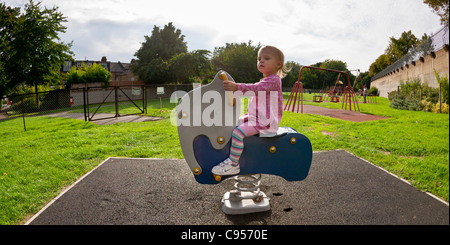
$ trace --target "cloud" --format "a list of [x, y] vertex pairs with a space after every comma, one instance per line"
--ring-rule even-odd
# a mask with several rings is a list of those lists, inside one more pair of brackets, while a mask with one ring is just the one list
[[[151, 1], [145, 0], [115, 0], [111, 1], [101, 0], [43, 0], [43, 4], [48, 7], [59, 6], [59, 10], [68, 18], [68, 31], [62, 35], [65, 42], [74, 41], [73, 49], [77, 59], [99, 59], [103, 56], [107, 56], [108, 60], [127, 62], [131, 59], [144, 40], [144, 35], [150, 35], [154, 25], [162, 27], [172, 21], [174, 26], [182, 30], [189, 50], [204, 49], [212, 51], [217, 47], [233, 42], [247, 42], [251, 40], [255, 43], [269, 44], [277, 46], [284, 51], [287, 59], [305, 65], [309, 65], [329, 59], [337, 59], [346, 62], [349, 69], [360, 69], [365, 72], [379, 55], [383, 53], [389, 42], [389, 37], [399, 37], [403, 31], [410, 31], [419, 38], [425, 33], [429, 34], [440, 29], [440, 20], [422, 0], [287, 0], [230, 0], [226, 1], [194, 0], [190, 1], [178, 0]], [[23, 7], [27, 0], [6, 0], [7, 5]]]
[[107, 56], [108, 60], [127, 62], [129, 62], [133, 56], [135, 51], [139, 50], [140, 43], [144, 41], [144, 33], [150, 33], [151, 29], [153, 26], [147, 23], [143, 25], [140, 21], [126, 22], [120, 22], [108, 20], [103, 20], [79, 21], [75, 19], [69, 22], [67, 32], [60, 36], [68, 41], [73, 41], [73, 45], [72, 49], [75, 53], [76, 59], [100, 60], [102, 56]]

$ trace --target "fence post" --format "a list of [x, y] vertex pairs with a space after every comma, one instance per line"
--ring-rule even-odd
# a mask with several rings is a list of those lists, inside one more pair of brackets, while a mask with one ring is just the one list
[[90, 115], [90, 111], [89, 106], [90, 108], [89, 97], [89, 86], [88, 88], [86, 83], [86, 89], [85, 87], [86, 93], [86, 99], [87, 113], [88, 121], [90, 121], [91, 120]]
[[147, 114], [146, 103], [146, 94], [145, 87], [146, 86], [142, 85], [142, 91], [143, 95], [142, 93], [143, 105], [143, 113], [146, 114]]
[[38, 88], [37, 84], [35, 84], [35, 88], [36, 98], [35, 96], [36, 100], [37, 109], [38, 111], [40, 110], [40, 106], [39, 97]]
[[24, 101], [24, 97], [23, 95], [21, 99], [22, 109], [23, 119], [24, 131], [26, 131], [25, 116]]
[[83, 88], [83, 99], [84, 115], [85, 121], [89, 121], [87, 120], [87, 116], [86, 105], [87, 107], [86, 102], [86, 90], [87, 89]]
[[439, 113], [443, 113], [441, 111], [441, 83], [439, 83]]
[[422, 86], [420, 86], [420, 101], [422, 101]]
[[114, 87], [115, 91], [115, 102], [116, 118], [120, 117], [119, 116], [119, 112], [118, 103], [118, 87], [116, 86]]

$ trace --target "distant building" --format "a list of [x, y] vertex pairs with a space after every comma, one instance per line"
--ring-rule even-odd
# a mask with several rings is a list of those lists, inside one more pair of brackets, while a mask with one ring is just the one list
[[69, 72], [72, 67], [76, 65], [77, 69], [82, 68], [84, 62], [88, 66], [94, 64], [99, 64], [104, 68], [110, 72], [111, 72], [110, 84], [111, 86], [130, 85], [144, 85], [144, 82], [139, 80], [139, 77], [133, 73], [130, 68], [136, 59], [132, 59], [130, 63], [123, 63], [119, 61], [117, 62], [112, 62], [107, 60], [106, 56], [103, 56], [100, 61], [86, 60], [66, 61], [64, 65], [61, 68], [61, 72], [65, 73]]

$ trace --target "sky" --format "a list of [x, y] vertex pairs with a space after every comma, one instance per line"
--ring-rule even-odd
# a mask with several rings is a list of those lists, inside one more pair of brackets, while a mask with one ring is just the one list
[[[189, 51], [204, 49], [211, 51], [228, 43], [238, 43], [251, 41], [255, 44], [270, 45], [276, 46], [284, 52], [287, 61], [293, 61], [303, 65], [310, 65], [330, 59], [340, 60], [347, 63], [348, 70], [368, 71], [370, 66], [385, 50], [391, 37], [399, 38], [402, 32], [411, 30], [418, 39], [425, 33], [429, 35], [441, 29], [439, 16], [433, 13], [431, 8], [420, 0], [230, 0], [224, 1], [208, 0], [41, 0], [43, 6], [50, 8], [57, 6], [69, 22], [64, 23], [67, 28], [66, 33], [59, 34], [63, 42], [73, 42], [72, 50], [76, 60], [99, 60], [105, 55], [109, 61], [129, 63], [145, 40], [144, 35], [150, 36], [155, 25], [162, 28], [170, 22], [184, 34]], [[7, 6], [23, 8], [29, 0], [5, 0]]]

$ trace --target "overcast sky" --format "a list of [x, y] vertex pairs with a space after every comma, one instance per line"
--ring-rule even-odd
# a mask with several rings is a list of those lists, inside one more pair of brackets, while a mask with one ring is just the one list
[[[336, 59], [346, 62], [349, 69], [359, 69], [367, 71], [376, 58], [383, 53], [389, 42], [389, 37], [399, 38], [402, 32], [411, 30], [416, 37], [421, 38], [424, 33], [431, 34], [441, 29], [439, 17], [421, 0], [244, 0], [229, 0], [223, 1], [207, 0], [42, 0], [43, 5], [49, 7], [57, 6], [68, 20], [65, 24], [68, 28], [66, 33], [60, 35], [63, 41], [68, 42], [72, 41], [76, 60], [100, 60], [103, 55], [110, 61], [130, 62], [144, 40], [144, 35], [150, 36], [154, 25], [162, 27], [170, 22], [184, 34], [189, 51], [200, 49], [213, 50], [228, 43], [252, 42], [277, 46], [284, 52], [287, 61], [294, 61], [302, 65], [309, 65], [329, 59]], [[29, 0], [6, 0], [6, 5], [22, 8]]]

